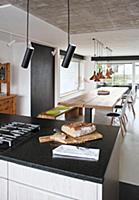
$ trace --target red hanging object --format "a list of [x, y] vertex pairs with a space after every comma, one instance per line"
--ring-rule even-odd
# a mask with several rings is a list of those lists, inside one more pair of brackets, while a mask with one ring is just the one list
[[99, 69], [98, 76], [99, 79], [105, 79], [105, 78], [102, 71], [100, 70], [102, 69]]
[[111, 75], [110, 70], [108, 68], [106, 71], [106, 77], [107, 79], [111, 79], [112, 78]]
[[95, 70], [93, 76], [90, 77], [90, 80], [99, 81], [100, 81], [98, 76], [98, 72], [97, 75]]

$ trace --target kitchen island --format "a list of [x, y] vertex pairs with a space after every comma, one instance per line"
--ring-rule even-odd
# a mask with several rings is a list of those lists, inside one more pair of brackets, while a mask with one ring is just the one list
[[52, 150], [60, 144], [54, 143], [48, 143], [40, 144], [38, 140], [39, 136], [47, 135], [51, 134], [54, 128], [59, 128], [60, 130], [61, 125], [67, 123], [64, 121], [39, 119], [27, 117], [10, 115], [0, 114], [0, 123], [8, 123], [14, 121], [37, 124], [40, 125], [40, 130], [34, 134], [34, 135], [20, 143], [0, 153], [0, 199], [7, 200], [48, 200], [69, 200], [73, 199], [86, 200], [118, 200], [118, 183], [119, 161], [119, 154], [121, 139], [120, 140], [121, 134], [119, 134], [119, 127], [113, 127], [102, 125], [97, 125], [97, 131], [103, 134], [103, 139], [95, 141], [87, 142], [79, 146], [90, 148], [100, 148], [100, 154], [99, 161], [88, 161], [59, 158], [52, 158]]

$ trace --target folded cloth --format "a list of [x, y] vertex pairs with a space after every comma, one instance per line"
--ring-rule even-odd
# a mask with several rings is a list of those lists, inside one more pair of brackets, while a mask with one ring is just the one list
[[70, 159], [78, 159], [83, 160], [98, 161], [99, 159], [99, 157], [100, 149], [87, 148], [74, 146], [70, 145], [60, 145], [60, 146], [54, 149], [53, 148], [52, 154], [53, 152], [53, 157], [67, 158]]

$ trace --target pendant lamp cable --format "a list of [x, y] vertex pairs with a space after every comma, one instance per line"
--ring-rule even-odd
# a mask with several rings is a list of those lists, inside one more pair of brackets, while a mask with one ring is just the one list
[[95, 38], [92, 39], [94, 43], [93, 46], [94, 44], [94, 58], [96, 55], [96, 42]]
[[70, 4], [69, 0], [68, 0], [67, 4], [68, 2], [68, 46], [70, 43]]
[[72, 44], [70, 44], [70, 4], [69, 0], [67, 0], [67, 4], [68, 18], [68, 27], [67, 25], [68, 31], [68, 47], [66, 51], [66, 53], [63, 59], [63, 61], [61, 65], [62, 67], [67, 68], [68, 68], [71, 60], [73, 56], [74, 52], [76, 48], [76, 46]]
[[27, 42], [27, 47], [29, 47], [29, 9], [30, 3], [29, 5], [29, 0], [27, 0], [27, 37], [26, 44]]

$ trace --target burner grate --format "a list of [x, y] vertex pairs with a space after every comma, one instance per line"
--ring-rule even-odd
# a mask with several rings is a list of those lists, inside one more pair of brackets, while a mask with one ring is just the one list
[[0, 148], [2, 147], [4, 148], [13, 146], [15, 143], [22, 140], [26, 137], [27, 137], [33, 133], [39, 130], [40, 128], [40, 126], [35, 124], [24, 123], [20, 122], [12, 122], [10, 123], [1, 125], [0, 130]]

